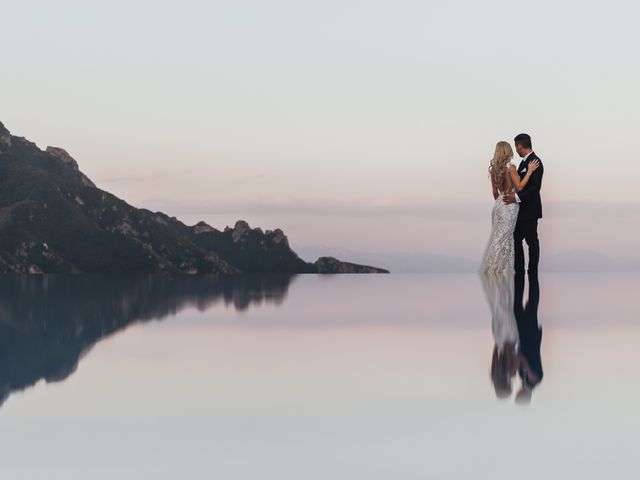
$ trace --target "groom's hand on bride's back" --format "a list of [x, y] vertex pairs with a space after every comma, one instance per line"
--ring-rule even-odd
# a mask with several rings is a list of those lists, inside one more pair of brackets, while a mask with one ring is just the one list
[[508, 192], [504, 194], [503, 195], [503, 202], [506, 204], [510, 204], [515, 203], [515, 192]]

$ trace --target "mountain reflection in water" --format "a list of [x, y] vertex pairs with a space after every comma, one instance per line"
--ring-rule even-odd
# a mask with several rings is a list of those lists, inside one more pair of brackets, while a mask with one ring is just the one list
[[12, 393], [32, 386], [42, 379], [48, 382], [63, 381], [75, 371], [81, 358], [100, 340], [134, 323], [162, 319], [176, 314], [186, 307], [195, 307], [202, 311], [222, 302], [240, 311], [246, 310], [263, 302], [281, 304], [286, 298], [293, 275], [176, 276], [70, 275], [53, 275], [35, 276], [18, 275], [14, 276], [0, 276], [0, 406]]

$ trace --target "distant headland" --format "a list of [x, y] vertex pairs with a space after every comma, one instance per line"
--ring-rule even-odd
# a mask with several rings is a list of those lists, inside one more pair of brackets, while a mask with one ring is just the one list
[[228, 226], [221, 231], [203, 222], [190, 226], [163, 213], [134, 207], [112, 194], [99, 188], [80, 170], [76, 161], [63, 148], [47, 147], [44, 151], [23, 137], [13, 136], [0, 122], [0, 273], [183, 273], [187, 274], [290, 273], [390, 273], [385, 269], [341, 261], [332, 257], [320, 257], [313, 263], [303, 260], [290, 248], [287, 237], [280, 228], [263, 231], [260, 227], [251, 228], [247, 222], [238, 219], [233, 228]]

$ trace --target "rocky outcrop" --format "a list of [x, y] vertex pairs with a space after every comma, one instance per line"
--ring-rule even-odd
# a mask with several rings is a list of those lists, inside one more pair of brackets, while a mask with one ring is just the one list
[[45, 151], [51, 155], [59, 159], [62, 163], [71, 167], [78, 170], [78, 165], [75, 159], [74, 159], [68, 154], [66, 150], [56, 147], [48, 146]]
[[80, 179], [85, 186], [90, 186], [95, 187], [95, 184], [87, 177], [79, 171], [79, 167], [77, 161], [67, 153], [67, 151], [61, 148], [57, 147], [47, 146], [45, 152], [56, 158], [64, 165], [78, 171], [81, 175]]
[[318, 273], [328, 273], [332, 274], [337, 273], [389, 273], [389, 271], [384, 269], [365, 265], [361, 265], [347, 262], [343, 262], [333, 257], [326, 256], [318, 258], [314, 264], [317, 268]]
[[0, 121], [0, 154], [5, 150], [11, 147], [12, 143], [12, 137], [10, 133], [4, 126]]
[[166, 214], [133, 207], [123, 200], [99, 188], [80, 171], [77, 161], [63, 148], [49, 146], [44, 151], [26, 139], [14, 136], [0, 123], [0, 273], [14, 272], [29, 273], [133, 272], [144, 273], [210, 273], [225, 274], [248, 273], [295, 273], [382, 272], [386, 270], [344, 262], [334, 259], [309, 263], [302, 259], [291, 249], [286, 234], [279, 228], [263, 231], [260, 227], [251, 228], [245, 220], [238, 220], [233, 227], [227, 226], [222, 232], [202, 221], [191, 227]]
[[197, 234], [216, 231], [217, 230], [213, 227], [212, 227], [205, 222], [203, 221], [199, 221], [193, 228], [194, 232]]
[[245, 220], [238, 220], [233, 227], [227, 226], [222, 232], [212, 228], [205, 228], [202, 222], [191, 228], [190, 239], [204, 249], [215, 251], [220, 258], [238, 267], [241, 271], [251, 273], [285, 273], [289, 272], [304, 273], [317, 273], [317, 269], [314, 265], [303, 260], [291, 249], [287, 238], [281, 229], [263, 231], [260, 227], [251, 228]]

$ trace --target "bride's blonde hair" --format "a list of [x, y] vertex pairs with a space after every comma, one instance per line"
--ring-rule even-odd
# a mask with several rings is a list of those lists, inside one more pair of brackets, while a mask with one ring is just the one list
[[513, 157], [513, 151], [510, 144], [505, 141], [499, 141], [496, 146], [494, 155], [490, 162], [489, 170], [489, 174], [494, 185], [499, 188], [502, 188], [504, 184], [504, 180], [506, 172], [506, 167]]

